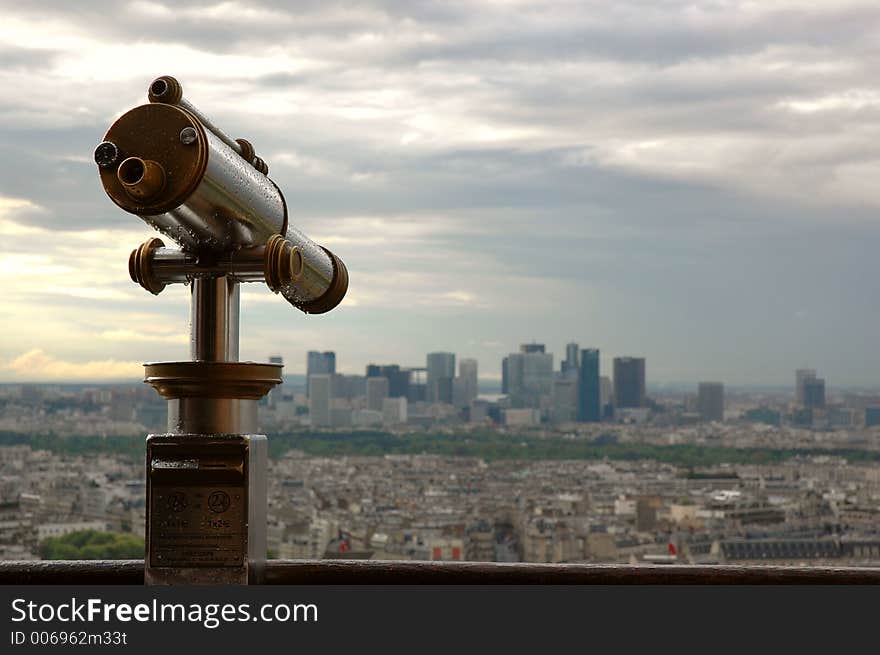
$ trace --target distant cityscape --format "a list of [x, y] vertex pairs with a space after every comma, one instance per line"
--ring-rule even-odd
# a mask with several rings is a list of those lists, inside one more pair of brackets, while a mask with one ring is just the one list
[[[428, 352], [424, 366], [405, 366], [398, 364], [368, 364], [363, 375], [338, 373], [336, 352], [308, 351], [305, 376], [285, 376], [286, 383], [271, 392], [260, 408], [264, 426], [274, 429], [297, 427], [332, 428], [387, 428], [466, 424], [492, 426], [532, 427], [598, 423], [683, 425], [730, 421], [752, 421], [809, 428], [871, 427], [880, 424], [880, 392], [843, 390], [829, 397], [824, 380], [815, 369], [796, 369], [789, 397], [772, 389], [740, 389], [731, 394], [720, 381], [697, 382], [688, 393], [681, 385], [648, 395], [646, 357], [615, 356], [610, 376], [600, 372], [599, 349], [581, 349], [577, 343], [568, 343], [558, 368], [543, 344], [528, 343], [502, 359], [500, 384], [479, 380], [477, 359], [459, 358], [453, 352]], [[48, 429], [59, 434], [136, 434], [161, 429], [165, 421], [165, 404], [151, 389], [134, 385], [79, 386], [23, 384], [0, 386], [0, 430], [32, 432]], [[284, 364], [281, 356], [271, 356], [269, 361]]]
[[[704, 381], [687, 388], [650, 387], [646, 357], [617, 356], [606, 374], [600, 369], [599, 351], [569, 343], [558, 366], [543, 344], [528, 343], [503, 358], [501, 385], [487, 390], [476, 361], [447, 352], [428, 352], [423, 366], [369, 364], [362, 375], [338, 374], [336, 353], [311, 351], [306, 356], [306, 376], [293, 376], [259, 404], [260, 428], [277, 447], [270, 463], [269, 544], [271, 556], [498, 561], [668, 562], [880, 565], [880, 392], [829, 387], [816, 369], [796, 369], [789, 389], [726, 388], [722, 381]], [[84, 530], [121, 532], [142, 538], [144, 516], [143, 435], [165, 430], [166, 403], [147, 385], [19, 385], [0, 385], [0, 559], [37, 559], [47, 539]], [[122, 452], [87, 451], [103, 441], [120, 445]]]
[[481, 394], [476, 359], [460, 358], [456, 375], [456, 354], [448, 352], [427, 353], [425, 367], [405, 367], [398, 364], [368, 364], [364, 376], [337, 374], [335, 352], [308, 352], [305, 397], [298, 400], [293, 395], [269, 397], [271, 406], [292, 402], [295, 409], [308, 407], [307, 423], [313, 427], [355, 427], [470, 423], [529, 427], [533, 426], [609, 422], [643, 424], [663, 414], [663, 421], [683, 425], [699, 422], [723, 422], [727, 418], [750, 418], [781, 426], [783, 422], [803, 427], [870, 426], [880, 424], [880, 410], [871, 394], [850, 395], [842, 402], [826, 403], [825, 381], [812, 368], [795, 371], [794, 403], [784, 406], [760, 406], [743, 410], [731, 407], [726, 410], [724, 383], [712, 381], [700, 382], [692, 395], [686, 396], [680, 406], [664, 406], [646, 395], [646, 359], [642, 357], [614, 357], [612, 376], [601, 375], [599, 349], [581, 349], [577, 343], [568, 343], [558, 370], [544, 344], [530, 343], [503, 358], [500, 394]]
[[[528, 343], [503, 358], [501, 382], [480, 380], [477, 359], [459, 358], [453, 352], [428, 352], [424, 366], [405, 366], [398, 364], [368, 364], [363, 375], [338, 373], [336, 352], [308, 351], [306, 358], [306, 375], [285, 376], [285, 383], [271, 392], [260, 406], [262, 424], [268, 429], [304, 428], [387, 428], [468, 425], [529, 427], [600, 423], [621, 424], [690, 425], [699, 423], [752, 422], [808, 428], [869, 428], [880, 424], [880, 391], [843, 389], [832, 395], [815, 369], [796, 369], [788, 394], [776, 388], [741, 388], [726, 391], [723, 381], [701, 381], [688, 390], [684, 385], [655, 388], [656, 394], [647, 395], [647, 361], [645, 357], [615, 356], [611, 375], [602, 375], [598, 349], [582, 349], [575, 343], [568, 343], [558, 368], [542, 343]], [[138, 434], [162, 429], [165, 423], [166, 403], [151, 389], [143, 385], [0, 384], [0, 431], [35, 433], [47, 430], [57, 434]], [[270, 356], [269, 362], [284, 364], [281, 356]]]

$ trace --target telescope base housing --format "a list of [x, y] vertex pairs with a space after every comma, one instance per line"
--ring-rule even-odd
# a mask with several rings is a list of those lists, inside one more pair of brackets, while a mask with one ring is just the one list
[[281, 364], [223, 361], [189, 361], [145, 364], [145, 378], [168, 402], [168, 432], [146, 437], [146, 537], [145, 582], [149, 584], [260, 584], [266, 559], [267, 481], [267, 437], [256, 434], [257, 401], [281, 381]]
[[262, 435], [237, 435], [159, 434], [148, 436], [146, 452], [147, 484], [145, 583], [159, 585], [184, 584], [258, 584], [262, 582], [266, 556], [267, 468], [267, 438]]

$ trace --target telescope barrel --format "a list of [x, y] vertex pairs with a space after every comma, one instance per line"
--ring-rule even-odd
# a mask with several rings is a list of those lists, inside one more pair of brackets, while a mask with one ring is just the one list
[[288, 243], [297, 263], [295, 270], [273, 277], [272, 290], [281, 293], [291, 304], [309, 314], [329, 311], [341, 301], [347, 289], [347, 272], [343, 263], [333, 253], [315, 243], [289, 222], [287, 202], [277, 185], [255, 166], [252, 147], [245, 140], [232, 141], [182, 97], [182, 90], [173, 78], [160, 78], [151, 85], [150, 97], [158, 100], [127, 111], [110, 127], [94, 155], [105, 191], [119, 207], [137, 216], [180, 245], [185, 254], [201, 264], [230, 261], [234, 252], [268, 247], [271, 238], [277, 237]]

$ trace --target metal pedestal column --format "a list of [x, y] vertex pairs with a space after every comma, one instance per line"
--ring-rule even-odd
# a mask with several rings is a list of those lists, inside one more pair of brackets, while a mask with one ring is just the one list
[[145, 380], [168, 400], [168, 433], [147, 436], [147, 488], [145, 582], [149, 584], [241, 584], [260, 583], [266, 556], [267, 452], [266, 436], [257, 435], [257, 401], [281, 381], [281, 365], [238, 362], [238, 285], [223, 277], [195, 278], [192, 285], [191, 328], [191, 355], [194, 361], [145, 364]]

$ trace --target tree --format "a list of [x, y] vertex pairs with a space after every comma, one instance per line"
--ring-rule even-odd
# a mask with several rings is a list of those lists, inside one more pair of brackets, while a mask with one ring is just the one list
[[55, 560], [62, 559], [67, 560], [84, 559], [88, 560], [105, 559], [140, 559], [144, 557], [145, 547], [143, 539], [134, 535], [111, 532], [103, 532], [92, 530], [85, 530], [70, 533], [59, 537], [51, 537], [44, 540], [40, 543], [40, 557], [45, 560]]

